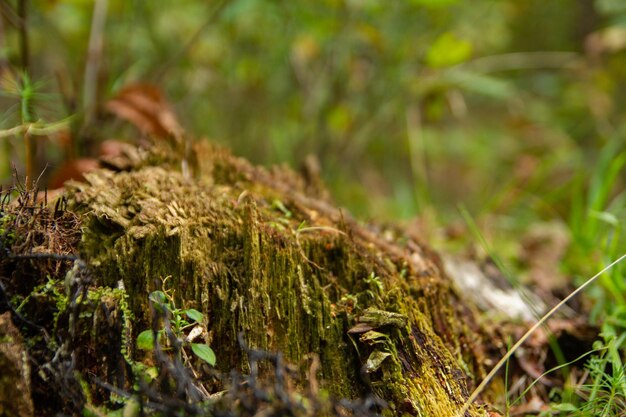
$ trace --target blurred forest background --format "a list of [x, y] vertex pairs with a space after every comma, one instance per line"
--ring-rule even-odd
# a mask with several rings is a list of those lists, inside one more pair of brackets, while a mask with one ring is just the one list
[[[144, 81], [156, 84], [170, 101], [187, 133], [226, 145], [237, 154], [261, 164], [287, 163], [296, 169], [309, 154], [316, 155], [333, 198], [361, 218], [399, 220], [427, 214], [447, 225], [460, 220], [459, 207], [466, 207], [473, 217], [489, 216], [510, 237], [533, 222], [557, 219], [568, 224], [585, 251], [597, 248], [598, 227], [619, 230], [625, 221], [624, 182], [626, 103], [626, 2], [619, 0], [412, 0], [393, 2], [378, 0], [317, 0], [285, 1], [251, 0], [199, 1], [59, 0], [3, 0], [0, 33], [0, 60], [3, 67], [26, 71], [29, 84], [28, 108], [30, 120], [24, 120], [24, 83], [4, 70], [0, 103], [3, 109], [0, 128], [5, 131], [28, 121], [57, 122], [70, 118], [79, 149], [110, 137], [132, 138], [135, 132], [120, 133], [120, 123], [107, 122], [107, 114], [94, 110], [126, 85]], [[12, 162], [23, 161], [23, 143], [7, 134], [0, 150], [0, 179], [10, 183]], [[63, 148], [51, 134], [45, 158], [51, 172], [64, 161]], [[101, 25], [95, 44], [102, 47], [89, 53], [89, 42]], [[87, 68], [94, 59], [100, 62], [96, 77]]]
[[[192, 137], [220, 143], [257, 164], [285, 163], [297, 169], [309, 155], [315, 155], [333, 198], [361, 218], [419, 224], [426, 242], [457, 249], [486, 237], [483, 248], [513, 281], [521, 278], [560, 297], [623, 253], [626, 243], [622, 233], [626, 220], [626, 1], [622, 0], [290, 0], [150, 0], [0, 0], [0, 183], [11, 184], [13, 162], [21, 175], [24, 171], [25, 126], [33, 122], [47, 135], [39, 136], [40, 160], [50, 174], [68, 159], [67, 137], [79, 155], [87, 155], [104, 139], [136, 140], [140, 132], [104, 111], [104, 104], [126, 86], [141, 83], [155, 84], [172, 105], [182, 126]], [[626, 375], [622, 361], [626, 339], [626, 268], [622, 265], [603, 275], [599, 285], [589, 291], [591, 322], [602, 324], [605, 345], [612, 351], [590, 377], [598, 387], [611, 377], [611, 388], [626, 398]]]

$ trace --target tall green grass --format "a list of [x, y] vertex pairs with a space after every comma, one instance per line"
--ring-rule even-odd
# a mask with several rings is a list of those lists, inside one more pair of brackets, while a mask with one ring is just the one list
[[[621, 232], [626, 221], [626, 200], [623, 181], [626, 163], [623, 136], [617, 133], [601, 150], [588, 170], [580, 173], [572, 185], [570, 191], [572, 195], [568, 221], [572, 240], [569, 252], [563, 261], [562, 269], [575, 276], [589, 275], [590, 271], [597, 270], [603, 271], [584, 281], [576, 280], [571, 284], [579, 286], [567, 299], [585, 289], [585, 296], [593, 306], [589, 319], [591, 323], [600, 326], [602, 338], [594, 344], [593, 349], [573, 361], [567, 362], [564, 353], [553, 338], [550, 343], [558, 365], [544, 374], [560, 371], [565, 385], [553, 390], [553, 398], [557, 399], [545, 415], [580, 416], [626, 416], [626, 373], [623, 362], [626, 355], [626, 268], [623, 262], [614, 262], [624, 258], [626, 246]], [[514, 271], [500, 255], [497, 247], [484, 236], [476, 221], [465, 208], [461, 207], [460, 211], [473, 237], [512, 285], [524, 294], [524, 289]], [[560, 303], [542, 318], [535, 312], [538, 321], [525, 336], [512, 347], [496, 368], [505, 367], [508, 384], [508, 360], [524, 339], [559, 308]], [[583, 377], [576, 381], [572, 381], [569, 372], [570, 365], [581, 360], [588, 356]], [[521, 396], [513, 400], [507, 397], [503, 399], [505, 415], [509, 415], [511, 407], [523, 401], [523, 397], [537, 381], [533, 381], [524, 391]], [[495, 376], [495, 369], [488, 377]], [[615, 264], [610, 269], [607, 264]]]
[[[626, 373], [623, 360], [626, 355], [626, 268], [623, 263], [601, 275], [598, 285], [591, 289], [589, 296], [593, 304], [589, 321], [600, 326], [602, 340], [595, 343], [594, 349], [602, 349], [601, 353], [592, 355], [586, 364], [586, 378], [563, 388], [562, 396], [570, 401], [554, 405], [554, 409], [564, 416], [626, 416]], [[623, 128], [603, 148], [588, 180], [583, 173], [573, 190], [574, 198], [569, 222], [573, 239], [573, 248], [568, 260], [570, 268], [593, 268], [604, 264], [626, 252], [626, 243], [622, 232], [626, 221], [626, 193], [624, 189], [626, 154], [624, 147], [625, 132]]]

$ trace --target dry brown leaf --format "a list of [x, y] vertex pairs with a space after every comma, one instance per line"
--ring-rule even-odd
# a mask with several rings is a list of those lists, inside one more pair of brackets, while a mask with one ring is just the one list
[[539, 223], [531, 227], [521, 240], [522, 244], [522, 251], [520, 258], [529, 266], [529, 280], [540, 289], [549, 293], [564, 288], [567, 284], [568, 280], [559, 270], [558, 266], [561, 260], [565, 255], [571, 239], [567, 228], [561, 223], [555, 221], [549, 222]]
[[[547, 328], [538, 328], [524, 344], [522, 349], [516, 351], [516, 359], [521, 369], [533, 380], [538, 380], [539, 384], [550, 387], [563, 384], [561, 376], [557, 371], [547, 375], [542, 374], [560, 364], [552, 352], [550, 345], [551, 336], [558, 345], [565, 360], [574, 367], [581, 366], [584, 360], [577, 360], [592, 349], [593, 342], [598, 338], [599, 330], [587, 323], [585, 317], [579, 317], [574, 319], [562, 319], [556, 318], [547, 323]], [[525, 329], [518, 329], [520, 333]]]
[[508, 415], [515, 416], [537, 415], [543, 412], [547, 412], [550, 408], [549, 404], [547, 404], [545, 400], [536, 395], [533, 395], [521, 405], [512, 407]]
[[112, 99], [107, 102], [105, 107], [108, 111], [125, 120], [131, 123], [144, 133], [150, 135], [161, 138], [173, 137], [177, 143], [181, 143], [184, 132], [175, 115], [170, 105], [164, 97], [160, 89], [154, 85], [137, 83], [126, 86]]
[[53, 189], [62, 187], [65, 182], [71, 180], [83, 181], [85, 173], [92, 171], [100, 167], [98, 160], [89, 158], [82, 158], [69, 161], [56, 170], [48, 184], [48, 188]]

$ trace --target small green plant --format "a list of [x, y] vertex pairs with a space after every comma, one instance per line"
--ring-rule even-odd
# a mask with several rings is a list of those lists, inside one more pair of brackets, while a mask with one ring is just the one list
[[[624, 224], [624, 212], [626, 200], [626, 193], [618, 187], [626, 166], [626, 152], [623, 148], [623, 135], [618, 135], [601, 150], [597, 167], [592, 171], [588, 186], [583, 180], [579, 185], [570, 218], [570, 226], [574, 240], [574, 244], [570, 263], [580, 270], [586, 265], [579, 265], [581, 258], [589, 265], [601, 264], [620, 255], [625, 243], [623, 232]], [[605, 314], [609, 317], [615, 308], [626, 306], [624, 275], [624, 267], [619, 267], [602, 276], [599, 281], [601, 288], [594, 293], [594, 308], [591, 314], [592, 319], [599, 319]], [[589, 253], [593, 256], [581, 257], [581, 253]], [[586, 192], [583, 187], [589, 188]], [[592, 262], [587, 261], [590, 257]]]
[[553, 405], [553, 410], [569, 416], [620, 416], [626, 408], [626, 370], [620, 352], [626, 339], [626, 333], [617, 334], [611, 326], [603, 326], [603, 335], [604, 341], [597, 341], [594, 345], [594, 350], [602, 353], [592, 356], [585, 366], [587, 370], [587, 379], [575, 386], [571, 401]]
[[[214, 352], [206, 343], [194, 343], [193, 340], [206, 333], [206, 323], [204, 315], [200, 311], [193, 309], [181, 309], [176, 307], [172, 291], [162, 291], [158, 290], [153, 292], [148, 296], [151, 304], [158, 314], [162, 315], [164, 319], [169, 321], [172, 334], [181, 342], [182, 346], [181, 352], [186, 361], [188, 358], [184, 348], [188, 347], [199, 358], [203, 360], [213, 367], [216, 363], [216, 357]], [[157, 331], [150, 329], [142, 331], [137, 337], [137, 347], [142, 350], [151, 350], [155, 349], [155, 338], [158, 338], [159, 346], [164, 346], [164, 350], [170, 349], [166, 335], [166, 325], [164, 328]], [[164, 283], [168, 280], [165, 278]]]
[[378, 277], [374, 272], [370, 272], [372, 273], [368, 277], [364, 279], [364, 283], [369, 287], [364, 291], [367, 296], [374, 300], [382, 301], [381, 299], [381, 295], [384, 290], [384, 285], [380, 277]]
[[[71, 117], [55, 122], [47, 122], [37, 116], [35, 109], [38, 103], [51, 100], [49, 95], [42, 92], [44, 85], [43, 81], [33, 82], [28, 73], [25, 71], [14, 76], [10, 73], [0, 80], [0, 97], [6, 97], [17, 101], [16, 105], [19, 123], [11, 128], [7, 129], [0, 129], [0, 139], [14, 136], [24, 144], [26, 186], [30, 187], [35, 179], [37, 145], [36, 138], [44, 138], [48, 135], [68, 128]], [[11, 109], [5, 113], [10, 115]]]

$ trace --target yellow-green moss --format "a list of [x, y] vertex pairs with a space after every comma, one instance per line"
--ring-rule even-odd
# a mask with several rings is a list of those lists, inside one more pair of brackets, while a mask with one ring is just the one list
[[[390, 403], [387, 415], [449, 416], [459, 409], [468, 394], [468, 382], [483, 375], [482, 357], [475, 357], [484, 336], [476, 331], [471, 313], [426, 253], [410, 252], [392, 243], [367, 240], [370, 233], [326, 202], [310, 203], [304, 195], [302, 181], [286, 170], [266, 171], [252, 166], [222, 151], [206, 150], [199, 154], [196, 179], [186, 179], [176, 172], [148, 165], [128, 173], [95, 172], [87, 176], [89, 184], [77, 185], [71, 196], [74, 209], [84, 213], [82, 251], [102, 279], [101, 285], [113, 285], [121, 279], [129, 295], [129, 306], [135, 316], [147, 325], [149, 312], [147, 306], [148, 294], [159, 287], [161, 279], [169, 277], [167, 286], [175, 290], [176, 304], [201, 310], [209, 318], [210, 344], [216, 352], [219, 369], [246, 368], [246, 360], [236, 342], [238, 333], [243, 331], [250, 347], [284, 352], [287, 360], [299, 366], [305, 375], [307, 354], [318, 354], [321, 364], [317, 377], [333, 396], [358, 397], [372, 391]], [[470, 415], [481, 415], [477, 409], [470, 409]], [[273, 203], [278, 197], [282, 205]], [[370, 357], [373, 365], [366, 367]]]

